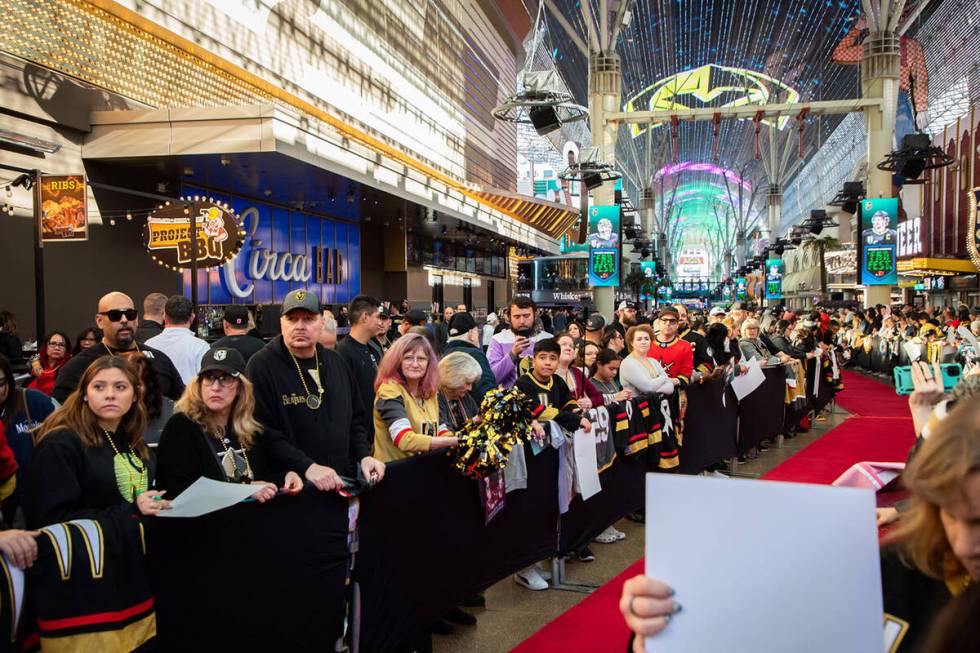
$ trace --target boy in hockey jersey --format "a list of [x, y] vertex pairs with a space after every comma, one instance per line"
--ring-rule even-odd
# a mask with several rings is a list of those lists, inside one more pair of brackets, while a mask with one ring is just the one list
[[561, 350], [557, 341], [553, 337], [539, 341], [535, 346], [532, 370], [519, 378], [515, 385], [532, 400], [532, 426], [539, 440], [545, 440], [544, 422], [554, 421], [566, 430], [572, 432], [576, 431], [580, 426], [587, 432], [591, 430], [591, 422], [577, 412], [578, 407], [576, 402], [564, 380], [554, 375], [557, 369]]
[[[564, 380], [554, 374], [558, 367], [561, 349], [555, 338], [546, 338], [535, 343], [533, 354], [531, 371], [520, 376], [514, 385], [532, 400], [531, 411], [535, 439], [540, 445], [550, 440], [550, 431], [545, 430], [544, 423], [554, 421], [567, 431], [574, 432], [580, 427], [587, 432], [591, 430], [591, 422], [579, 414], [577, 404]], [[536, 565], [532, 565], [516, 573], [514, 579], [517, 584], [535, 591], [546, 590], [549, 586]]]

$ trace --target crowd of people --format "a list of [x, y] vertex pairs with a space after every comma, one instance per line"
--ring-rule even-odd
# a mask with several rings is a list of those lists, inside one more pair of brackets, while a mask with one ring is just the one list
[[[885, 374], [918, 344], [921, 361], [972, 360], [968, 333], [980, 333], [980, 310], [936, 315], [911, 308], [819, 309], [800, 315], [780, 307], [763, 311], [742, 302], [705, 311], [677, 303], [641, 313], [633, 302], [621, 301], [612, 319], [588, 310], [542, 309], [522, 295], [480, 323], [464, 304], [446, 308], [437, 316], [361, 294], [334, 314], [312, 292], [290, 291], [280, 309], [280, 335], [267, 342], [255, 335], [253, 317], [245, 306], [228, 306], [223, 315], [224, 336], [212, 344], [195, 336], [193, 306], [186, 297], [152, 293], [143, 300], [142, 319], [131, 297], [114, 291], [99, 299], [94, 322], [72, 341], [59, 329], [46, 335], [29, 367], [30, 383], [17, 387], [12, 361], [23, 356], [13, 315], [0, 312], [0, 438], [0, 497], [5, 531], [0, 532], [0, 548], [14, 566], [29, 567], [37, 551], [35, 528], [74, 519], [156, 515], [198, 478], [255, 485], [254, 499], [263, 502], [298, 493], [308, 484], [322, 492], [357, 492], [383, 481], [387, 464], [419, 453], [457, 447], [457, 432], [479, 416], [482, 399], [491, 389], [517, 387], [529, 397], [534, 439], [543, 444], [557, 427], [565, 433], [591, 429], [589, 410], [642, 397], [653, 398], [670, 424], [649, 468], [675, 472], [681, 459], [687, 390], [694, 384], [728, 383], [752, 364], [786, 367], [787, 386], [804, 385], [809, 362], [824, 381], [839, 388], [844, 365], [870, 366], [872, 351]], [[627, 584], [623, 612], [636, 633], [652, 636], [678, 608], [657, 580], [639, 579]], [[950, 428], [940, 428], [906, 474], [925, 495], [910, 515], [942, 512], [952, 483], [975, 483], [974, 467], [932, 490], [924, 470]], [[955, 571], [977, 575], [978, 544], [964, 535], [963, 549], [951, 535], [944, 550], [961, 557]], [[789, 412], [781, 434], [790, 438], [821, 417], [805, 407]], [[532, 591], [549, 588], [542, 568], [533, 565], [516, 573], [513, 580]], [[437, 633], [475, 622], [473, 614], [457, 608], [431, 627]], [[935, 558], [921, 548], [914, 558], [923, 574], [935, 576]], [[594, 540], [609, 545], [626, 537], [611, 525]], [[954, 445], [975, 462], [976, 436]], [[580, 546], [574, 556], [585, 563], [596, 558], [589, 546]], [[473, 596], [460, 607], [482, 606], [482, 596]], [[717, 474], [734, 461], [722, 461], [706, 473]], [[522, 464], [512, 457], [507, 464], [511, 473]]]

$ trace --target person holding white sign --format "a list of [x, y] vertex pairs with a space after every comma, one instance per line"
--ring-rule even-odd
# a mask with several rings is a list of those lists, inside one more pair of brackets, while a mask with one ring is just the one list
[[[910, 492], [910, 508], [901, 519], [899, 528], [887, 536], [881, 558], [881, 574], [884, 609], [885, 650], [889, 653], [907, 653], [936, 650], [922, 647], [940, 611], [956, 597], [962, 596], [969, 587], [975, 589], [980, 578], [980, 420], [980, 402], [969, 402], [957, 406], [928, 438], [903, 473], [903, 483]], [[619, 606], [620, 610], [634, 637], [630, 650], [636, 653], [645, 651], [645, 639], [660, 634], [681, 611], [679, 602], [685, 588], [676, 588], [678, 593], [661, 581], [640, 574], [624, 583]]]

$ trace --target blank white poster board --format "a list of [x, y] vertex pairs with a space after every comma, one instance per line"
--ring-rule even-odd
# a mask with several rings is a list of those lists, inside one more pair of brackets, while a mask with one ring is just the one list
[[649, 653], [725, 652], [730, 653], [784, 653], [875, 652], [883, 650], [883, 614], [874, 492], [866, 489], [648, 473], [646, 488], [646, 575], [665, 581], [673, 589], [682, 608], [662, 633], [646, 642]]

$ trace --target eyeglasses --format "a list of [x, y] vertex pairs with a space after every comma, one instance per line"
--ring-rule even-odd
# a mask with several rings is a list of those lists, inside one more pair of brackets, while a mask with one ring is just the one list
[[677, 319], [673, 318], [661, 318], [661, 322], [669, 324], [670, 323], [677, 323], [678, 321]]
[[227, 388], [232, 386], [238, 380], [236, 377], [226, 374], [206, 374], [201, 377], [201, 381], [204, 386], [211, 387], [216, 384], [222, 388]]
[[402, 361], [411, 364], [416, 364], [421, 365], [427, 363], [429, 359], [425, 356], [405, 356]]
[[112, 309], [107, 311], [97, 313], [100, 315], [106, 316], [110, 322], [119, 322], [124, 317], [129, 321], [135, 320], [138, 315], [138, 311], [134, 309]]
[[47, 343], [48, 348], [49, 347], [67, 348], [67, 344], [63, 342], [57, 341], [51, 341]]

